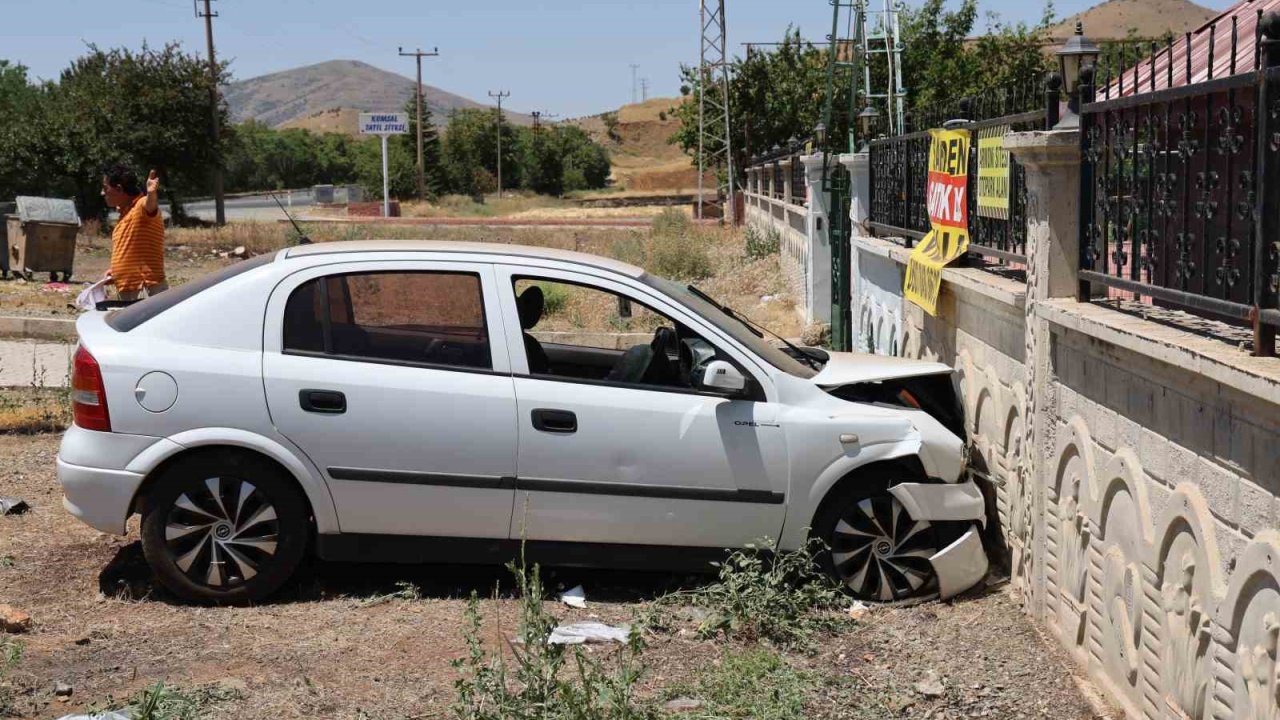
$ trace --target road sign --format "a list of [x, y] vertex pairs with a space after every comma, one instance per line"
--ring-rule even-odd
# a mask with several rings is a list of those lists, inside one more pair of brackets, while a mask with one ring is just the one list
[[359, 117], [359, 132], [363, 135], [376, 135], [380, 137], [382, 154], [382, 164], [384, 187], [384, 217], [389, 217], [389, 180], [387, 150], [387, 140], [390, 135], [408, 134], [409, 130], [409, 122], [407, 113], [361, 113]]
[[409, 130], [409, 119], [407, 113], [361, 113], [359, 117], [359, 133], [373, 135], [392, 135], [407, 134]]

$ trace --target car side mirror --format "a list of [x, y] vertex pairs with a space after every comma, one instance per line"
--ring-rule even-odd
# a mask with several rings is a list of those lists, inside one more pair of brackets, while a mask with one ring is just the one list
[[704, 365], [700, 374], [695, 381], [696, 387], [701, 390], [729, 395], [735, 395], [745, 391], [747, 384], [747, 380], [740, 370], [729, 362], [722, 360], [711, 360]]

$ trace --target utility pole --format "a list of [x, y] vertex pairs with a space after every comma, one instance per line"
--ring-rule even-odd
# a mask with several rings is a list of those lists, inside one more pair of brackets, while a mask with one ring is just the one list
[[424, 52], [419, 49], [412, 52], [405, 52], [402, 47], [398, 47], [398, 54], [403, 57], [415, 57], [417, 68], [416, 100], [417, 146], [417, 194], [419, 201], [425, 198], [425, 177], [423, 135], [424, 131], [422, 114], [423, 108], [422, 57], [438, 57], [438, 48], [433, 48], [432, 52]]
[[729, 66], [727, 54], [727, 37], [725, 13], [725, 0], [700, 0], [700, 59], [698, 81], [699, 123], [697, 219], [704, 218], [704, 178], [708, 168], [717, 173], [717, 199], [723, 203], [722, 218], [731, 224], [735, 221], [734, 212], [735, 183], [729, 107]]
[[630, 66], [632, 74], [631, 103], [634, 104], [637, 102], [637, 73], [639, 66], [638, 64], [631, 64]]
[[502, 196], [503, 185], [502, 180], [502, 138], [501, 134], [502, 128], [502, 105], [503, 99], [510, 96], [510, 91], [500, 91], [496, 92], [490, 91], [489, 96], [497, 99], [497, 185], [499, 200]]
[[649, 78], [640, 78], [641, 98], [641, 102], [647, 102], [649, 89]]
[[211, 11], [211, 0], [203, 0], [204, 9], [201, 13], [198, 0], [193, 0], [196, 17], [205, 19], [207, 46], [209, 61], [211, 116], [210, 133], [214, 149], [214, 165], [212, 178], [215, 203], [215, 220], [218, 227], [226, 224], [222, 163], [220, 144], [219, 92], [218, 83], [219, 75], [215, 52], [212, 20], [219, 15]]
[[548, 113], [544, 111], [532, 111], [531, 115], [533, 119], [533, 131], [536, 133], [541, 131], [541, 121], [544, 117], [549, 120], [559, 117], [558, 115]]

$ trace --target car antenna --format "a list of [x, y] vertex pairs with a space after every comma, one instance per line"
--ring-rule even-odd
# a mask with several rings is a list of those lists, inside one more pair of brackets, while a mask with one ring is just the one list
[[296, 221], [289, 213], [276, 195], [271, 191], [267, 191], [291, 223], [299, 238], [298, 245], [306, 245], [314, 243], [302, 230]]

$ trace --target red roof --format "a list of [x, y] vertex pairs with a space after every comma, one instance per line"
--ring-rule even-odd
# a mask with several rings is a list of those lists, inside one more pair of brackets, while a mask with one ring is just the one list
[[[1257, 68], [1258, 34], [1259, 21], [1264, 13], [1280, 9], [1280, 0], [1242, 0], [1182, 38], [1175, 38], [1171, 48], [1167, 45], [1159, 46], [1153, 56], [1148, 50], [1136, 65], [1129, 64], [1121, 77], [1099, 77], [1096, 81], [1100, 84], [1097, 99], [1112, 98], [1180, 86], [1252, 71]], [[1100, 85], [1104, 82], [1108, 82], [1106, 89]], [[1188, 66], [1188, 47], [1190, 51], [1190, 62]]]

